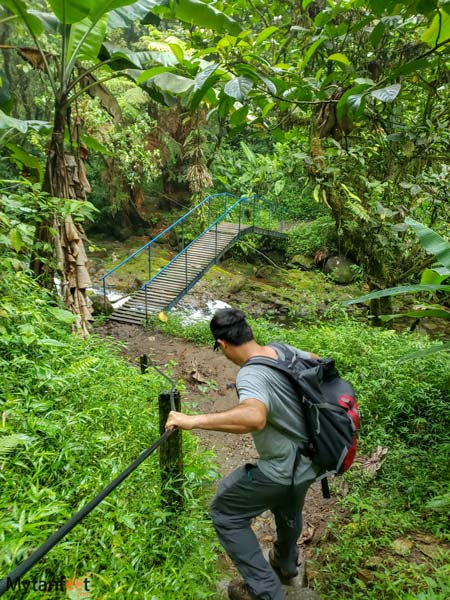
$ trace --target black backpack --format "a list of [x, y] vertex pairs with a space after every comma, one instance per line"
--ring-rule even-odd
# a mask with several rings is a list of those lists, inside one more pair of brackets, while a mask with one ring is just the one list
[[309, 440], [306, 447], [301, 449], [301, 453], [307, 456], [323, 470], [322, 487], [324, 497], [330, 497], [325, 475], [332, 474], [340, 475], [348, 469], [355, 458], [357, 445], [358, 409], [354, 390], [350, 383], [340, 377], [333, 360], [324, 358], [301, 358], [285, 344], [273, 342], [268, 345], [283, 351], [285, 360], [262, 357], [252, 357], [244, 365], [255, 364], [266, 365], [286, 374], [296, 389], [305, 419], [306, 427]]

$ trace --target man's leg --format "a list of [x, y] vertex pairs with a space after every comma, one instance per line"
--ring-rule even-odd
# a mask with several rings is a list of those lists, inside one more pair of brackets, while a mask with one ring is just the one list
[[283, 486], [274, 482], [261, 473], [259, 469], [253, 465], [247, 465], [237, 469], [222, 481], [211, 505], [211, 516], [220, 541], [244, 579], [253, 595], [257, 598], [263, 600], [283, 600], [283, 592], [278, 578], [263, 556], [260, 546], [250, 526], [252, 519], [273, 506], [280, 503], [281, 499], [289, 491], [289, 486]]
[[297, 541], [302, 531], [302, 511], [307, 491], [312, 481], [308, 482], [291, 488], [280, 503], [272, 507], [272, 511], [275, 517], [276, 528], [277, 532], [277, 540], [274, 545], [275, 558], [278, 565], [282, 570], [288, 573], [295, 573], [297, 569], [298, 551]]

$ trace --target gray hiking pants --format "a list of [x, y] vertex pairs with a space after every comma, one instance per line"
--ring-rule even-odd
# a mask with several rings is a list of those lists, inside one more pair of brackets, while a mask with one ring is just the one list
[[251, 520], [269, 509], [274, 513], [277, 533], [275, 548], [276, 557], [280, 567], [292, 571], [296, 566], [298, 555], [297, 541], [302, 529], [302, 510], [307, 490], [312, 481], [295, 486], [276, 483], [264, 475], [256, 465], [247, 464], [235, 470], [220, 482], [217, 492], [211, 504], [211, 515], [219, 540], [256, 598], [263, 600], [283, 600], [283, 593], [279, 579], [264, 557], [256, 537], [251, 528]]

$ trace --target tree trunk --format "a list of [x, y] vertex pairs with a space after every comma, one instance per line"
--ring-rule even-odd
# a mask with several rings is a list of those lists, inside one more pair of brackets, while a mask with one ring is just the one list
[[[52, 287], [55, 269], [60, 280], [61, 294], [66, 305], [76, 315], [73, 330], [88, 336], [88, 324], [92, 319], [91, 303], [85, 292], [91, 283], [87, 267], [87, 258], [84, 246], [85, 235], [81, 226], [69, 215], [62, 220], [51, 223], [44, 223], [37, 229], [36, 242], [52, 241], [53, 256], [42, 256], [42, 252], [34, 257], [31, 265], [34, 272], [47, 287]], [[64, 134], [67, 121], [67, 110], [63, 107], [66, 98], [62, 96], [55, 103], [54, 126], [47, 161], [43, 190], [55, 197], [72, 199], [85, 200], [90, 187], [85, 175], [84, 164], [78, 156], [64, 152]], [[50, 265], [56, 264], [56, 268]]]

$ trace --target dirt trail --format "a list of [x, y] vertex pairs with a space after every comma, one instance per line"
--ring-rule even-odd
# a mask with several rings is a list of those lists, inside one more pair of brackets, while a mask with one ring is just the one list
[[[146, 330], [141, 327], [110, 322], [96, 329], [99, 335], [112, 337], [120, 340], [126, 344], [122, 352], [127, 359], [138, 366], [141, 354], [148, 354], [161, 368], [169, 363], [174, 379], [182, 378], [187, 388], [182, 396], [183, 408], [199, 412], [215, 412], [225, 410], [236, 404], [237, 400], [234, 383], [238, 368], [227, 360], [221, 353], [214, 353], [211, 347], [196, 346], [187, 341], [169, 337], [158, 332]], [[242, 435], [204, 431], [195, 431], [203, 448], [216, 452], [219, 474], [224, 476], [243, 463], [256, 461], [257, 454], [250, 434]], [[307, 560], [312, 548], [318, 543], [324, 532], [329, 515], [335, 506], [335, 499], [323, 500], [319, 484], [315, 484], [310, 490], [305, 503], [303, 532], [299, 542], [303, 557]], [[274, 541], [275, 529], [271, 513], [267, 512], [255, 520], [254, 529], [263, 549], [269, 549]], [[236, 575], [227, 557], [223, 556], [220, 561], [220, 567], [224, 572], [224, 577], [230, 578]], [[311, 578], [315, 573], [308, 572]]]

